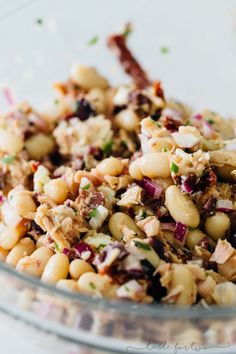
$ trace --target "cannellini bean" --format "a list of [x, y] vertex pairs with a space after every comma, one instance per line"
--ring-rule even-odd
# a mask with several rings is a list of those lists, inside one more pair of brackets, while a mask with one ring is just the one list
[[196, 293], [197, 293], [196, 289], [195, 278], [191, 271], [184, 265], [179, 264], [175, 264], [173, 268], [173, 276], [170, 291], [179, 285], [183, 286], [183, 289], [178, 297], [176, 301], [176, 304], [181, 305], [192, 305], [196, 300]]
[[28, 238], [30, 237], [26, 237], [22, 239], [17, 243], [17, 244], [9, 253], [6, 259], [6, 263], [14, 267], [16, 267], [17, 264], [21, 258], [31, 255], [35, 248], [35, 244], [32, 239]]
[[97, 113], [98, 114], [104, 113], [106, 111], [107, 101], [106, 92], [101, 89], [97, 88], [94, 88], [90, 90], [86, 96], [86, 98], [92, 105]]
[[9, 250], [3, 249], [1, 246], [0, 249], [0, 262], [4, 262], [5, 261], [7, 256], [9, 252]]
[[45, 247], [41, 247], [37, 249], [29, 256], [24, 257], [17, 262], [16, 270], [17, 270], [26, 274], [37, 277], [41, 277], [42, 274], [46, 265], [49, 260], [53, 255], [53, 251]]
[[120, 111], [115, 117], [115, 121], [116, 123], [119, 127], [128, 131], [135, 131], [137, 128], [139, 124], [139, 118], [135, 112], [131, 109], [127, 109]]
[[27, 217], [30, 213], [35, 212], [37, 208], [35, 203], [31, 195], [26, 191], [20, 191], [13, 194], [11, 199], [10, 202], [11, 206], [15, 209], [18, 215], [22, 217]]
[[182, 193], [181, 192], [177, 186], [173, 185], [167, 188], [165, 195], [165, 204], [171, 215], [175, 221], [180, 222], [190, 227], [196, 228], [199, 225], [200, 219], [199, 213], [196, 207], [190, 198]]
[[18, 136], [15, 134], [14, 133], [2, 128], [0, 128], [0, 151], [10, 154], [16, 154], [22, 150], [24, 144], [22, 138]]
[[150, 178], [161, 177], [165, 178], [170, 176], [170, 167], [169, 163], [168, 154], [164, 152], [155, 152], [151, 153], [148, 153], [137, 159], [138, 166], [140, 170], [143, 175]]
[[156, 137], [149, 139], [148, 144], [150, 147], [150, 151], [153, 152], [163, 152], [163, 150], [170, 150], [176, 145], [173, 139], [168, 137]]
[[26, 149], [28, 152], [31, 158], [36, 160], [40, 160], [45, 156], [52, 152], [55, 146], [55, 143], [53, 138], [51, 135], [47, 135], [42, 133], [39, 133], [35, 135], [26, 140], [25, 145]]
[[215, 244], [208, 236], [198, 229], [188, 232], [186, 239], [186, 244], [188, 248], [192, 251], [194, 251], [195, 247], [199, 245], [201, 241], [206, 240], [208, 240], [209, 244], [211, 244], [213, 247]]
[[69, 262], [68, 258], [65, 254], [61, 253], [56, 253], [50, 258], [45, 267], [42, 276], [42, 280], [49, 283], [57, 283], [59, 280], [67, 278], [68, 273], [69, 269]]
[[84, 294], [89, 295], [105, 295], [109, 290], [111, 286], [110, 283], [110, 278], [105, 275], [103, 276], [99, 274], [92, 272], [88, 272], [83, 274], [82, 274], [77, 282], [79, 291]]
[[135, 160], [130, 164], [129, 169], [129, 173], [131, 177], [137, 180], [142, 180], [143, 176], [143, 175], [139, 167], [138, 163], [138, 159], [136, 160]]
[[44, 192], [54, 201], [58, 204], [62, 204], [67, 198], [68, 194], [68, 188], [66, 182], [61, 178], [56, 178], [58, 179], [53, 179], [48, 182], [44, 187]]
[[12, 249], [23, 235], [25, 231], [25, 227], [21, 226], [22, 225], [18, 225], [15, 227], [5, 227], [1, 233], [0, 236], [0, 247], [4, 248], [4, 249], [8, 250]]
[[142, 240], [138, 238], [135, 238], [130, 241], [130, 249], [131, 253], [134, 248], [136, 249], [134, 253], [136, 254], [139, 253], [139, 255], [142, 257], [140, 258], [144, 258], [155, 268], [157, 268], [160, 262], [160, 258], [158, 255], [150, 245]]
[[230, 220], [228, 216], [225, 213], [221, 212], [216, 212], [215, 215], [211, 216], [206, 219], [205, 225], [205, 229], [207, 233], [216, 243], [219, 238], [223, 239], [230, 226]]
[[218, 305], [229, 306], [235, 306], [236, 304], [236, 285], [231, 282], [222, 282], [224, 283], [217, 284], [213, 293], [213, 295], [212, 295], [215, 301]]
[[123, 163], [118, 159], [114, 157], [110, 157], [105, 159], [97, 165], [96, 169], [102, 174], [105, 175], [117, 176], [117, 175], [121, 174], [121, 173], [123, 169]]
[[108, 226], [111, 233], [114, 238], [120, 241], [123, 237], [122, 228], [122, 226], [126, 226], [130, 229], [134, 231], [139, 237], [143, 237], [144, 234], [143, 233], [137, 226], [134, 222], [131, 217], [130, 217], [124, 213], [120, 212], [117, 212], [112, 215], [109, 220], [109, 224]]
[[72, 261], [69, 266], [69, 271], [71, 278], [72, 278], [77, 280], [83, 274], [89, 272], [94, 272], [94, 270], [91, 265], [87, 262], [83, 260], [80, 259], [76, 259]]
[[71, 70], [71, 78], [75, 83], [84, 88], [89, 90], [96, 87], [96, 88], [100, 88], [104, 90], [108, 87], [108, 81], [97, 72], [95, 68], [82, 65], [78, 63], [77, 63], [75, 64], [74, 64]]
[[56, 285], [57, 288], [63, 290], [72, 292], [77, 291], [78, 291], [78, 286], [76, 281], [71, 279], [62, 279], [58, 281]]

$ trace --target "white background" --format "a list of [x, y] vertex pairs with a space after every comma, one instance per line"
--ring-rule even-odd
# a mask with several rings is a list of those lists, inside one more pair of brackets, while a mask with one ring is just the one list
[[[78, 61], [96, 66], [115, 83], [127, 81], [116, 61], [105, 45], [105, 39], [108, 34], [119, 29], [124, 22], [131, 20], [134, 26], [134, 32], [130, 38], [130, 45], [152, 78], [161, 79], [168, 95], [187, 102], [199, 109], [207, 107], [228, 115], [236, 115], [236, 0], [230, 0], [98, 0], [39, 0], [23, 10], [10, 14], [27, 1], [0, 0], [0, 85], [7, 85], [12, 88], [17, 99], [29, 99], [36, 104], [48, 100], [52, 93], [49, 84], [66, 78], [71, 63]], [[1, 354], [68, 354], [72, 351], [68, 346], [57, 345], [58, 342], [41, 335], [34, 330], [30, 330], [4, 315], [0, 315]], [[97, 45], [89, 48], [86, 43], [93, 35], [98, 35], [100, 39]], [[160, 50], [160, 46], [167, 46], [170, 52], [164, 56]], [[0, 112], [6, 108], [0, 91]], [[39, 17], [44, 21], [41, 26], [34, 23]]]

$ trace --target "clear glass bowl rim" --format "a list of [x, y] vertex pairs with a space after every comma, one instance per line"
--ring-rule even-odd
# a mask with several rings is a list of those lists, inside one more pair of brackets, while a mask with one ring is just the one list
[[127, 301], [104, 299], [106, 298], [98, 298], [78, 293], [69, 292], [59, 289], [52, 285], [43, 282], [37, 278], [17, 272], [6, 264], [0, 261], [0, 272], [1, 272], [37, 290], [44, 290], [50, 293], [50, 295], [57, 295], [62, 297], [69, 301], [78, 302], [97, 309], [106, 309], [129, 315], [130, 314], [140, 316], [159, 318], [190, 318], [194, 319], [209, 318], [215, 318], [232, 317], [236, 316], [236, 307], [221, 307], [213, 305], [208, 308], [198, 306], [192, 307], [176, 307], [175, 305], [151, 304], [143, 304]]

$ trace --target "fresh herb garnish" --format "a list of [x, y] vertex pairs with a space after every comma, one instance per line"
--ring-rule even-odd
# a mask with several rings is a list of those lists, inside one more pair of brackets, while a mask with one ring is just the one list
[[188, 227], [189, 232], [190, 231], [194, 231], [196, 228], [189, 226]]
[[2, 162], [6, 164], [10, 164], [15, 160], [15, 156], [13, 155], [9, 155], [7, 156], [6, 156], [2, 158]]
[[95, 284], [93, 282], [89, 282], [89, 285], [91, 289], [95, 290], [96, 288]]
[[168, 54], [169, 52], [169, 48], [166, 46], [161, 46], [160, 49], [161, 53], [164, 54]]
[[151, 250], [151, 248], [148, 244], [140, 242], [136, 240], [134, 240], [134, 243], [136, 247], [144, 250], [149, 251]]
[[167, 147], [163, 147], [162, 151], [164, 152], [168, 152], [168, 148]]
[[59, 104], [59, 100], [57, 99], [55, 99], [54, 102], [55, 105], [58, 105]]
[[175, 174], [177, 174], [179, 169], [179, 167], [173, 162], [172, 161], [171, 168], [171, 172]]
[[80, 188], [83, 190], [88, 190], [90, 188], [90, 184], [88, 184], [82, 187]]
[[88, 46], [92, 46], [96, 44], [99, 40], [99, 37], [97, 36], [93, 36], [87, 43]]
[[37, 18], [35, 21], [36, 24], [41, 25], [43, 24], [43, 19], [41, 18]]
[[124, 37], [128, 37], [133, 31], [131, 23], [127, 23], [122, 34]]
[[55, 249], [57, 252], [61, 252], [60, 251], [59, 247], [57, 243], [55, 243]]
[[162, 125], [160, 123], [156, 122], [154, 123], [160, 128], [162, 128]]
[[141, 219], [145, 219], [147, 216], [147, 212], [145, 211], [143, 211], [141, 215]]
[[216, 122], [214, 120], [210, 119], [206, 121], [211, 125], [212, 125]]
[[113, 143], [112, 140], [108, 142], [103, 145], [102, 149], [104, 153], [106, 156], [110, 156], [112, 152], [112, 147]]
[[128, 148], [128, 144], [127, 143], [124, 139], [123, 141], [122, 139], [121, 144], [122, 145], [127, 148]]
[[101, 244], [96, 248], [98, 252], [100, 250], [107, 246], [106, 244]]
[[128, 293], [130, 290], [127, 285], [124, 285], [124, 288]]
[[95, 208], [88, 213], [90, 214], [88, 214], [90, 218], [95, 217], [97, 214], [97, 208]]

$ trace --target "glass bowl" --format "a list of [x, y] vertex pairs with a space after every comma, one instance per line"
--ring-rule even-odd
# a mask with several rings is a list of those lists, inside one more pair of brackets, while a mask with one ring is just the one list
[[[28, 100], [38, 107], [54, 95], [49, 85], [56, 81], [64, 80], [72, 63], [77, 60], [83, 63], [95, 66], [114, 83], [126, 82], [129, 80], [122, 72], [112, 55], [106, 48], [105, 42], [107, 34], [118, 29], [127, 21], [132, 21], [135, 30], [130, 38], [130, 46], [153, 78], [162, 79], [168, 96], [173, 96], [196, 107], [213, 109], [228, 116], [236, 113], [235, 87], [236, 77], [235, 61], [236, 57], [236, 1], [202, 0], [188, 2], [183, 0], [177, 2], [156, 0], [124, 0], [117, 2], [113, 0], [96, 0], [77, 1], [53, 0], [13, 1], [9, 2], [2, 1], [0, 8], [0, 37], [1, 43], [0, 66], [0, 89], [6, 87], [11, 89], [16, 100]], [[83, 353], [170, 353], [199, 352], [219, 354], [236, 352], [236, 309], [211, 307], [179, 308], [160, 305], [145, 305], [86, 297], [80, 294], [73, 294], [56, 289], [35, 279], [18, 273], [4, 264], [0, 265], [0, 309], [40, 329], [57, 335], [66, 340], [90, 347]], [[8, 109], [2, 89], [0, 96], [0, 111]], [[88, 47], [88, 41], [95, 36], [99, 37], [98, 44]]]

